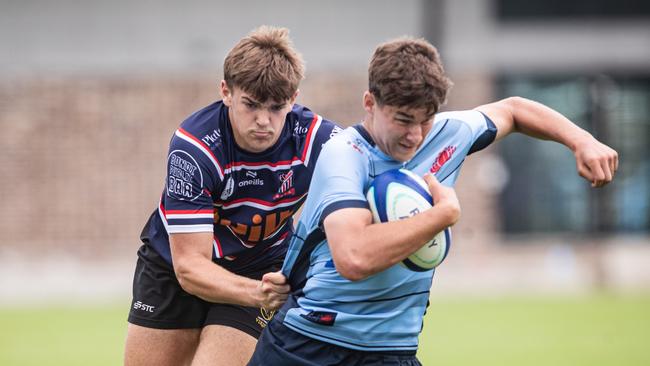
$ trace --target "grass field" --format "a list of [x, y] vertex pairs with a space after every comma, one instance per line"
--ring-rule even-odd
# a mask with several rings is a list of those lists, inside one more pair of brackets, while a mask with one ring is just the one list
[[[436, 300], [430, 306], [421, 340], [419, 357], [424, 365], [541, 365], [593, 366], [602, 365], [650, 365], [650, 296], [620, 297], [609, 295], [587, 297], [523, 298], [467, 298]], [[0, 366], [54, 365], [119, 365], [122, 361], [122, 353], [126, 324], [127, 303], [101, 307], [0, 308]]]

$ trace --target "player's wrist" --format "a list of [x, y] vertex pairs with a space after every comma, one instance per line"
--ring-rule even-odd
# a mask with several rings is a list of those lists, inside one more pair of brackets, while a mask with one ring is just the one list
[[444, 199], [436, 203], [436, 204], [433, 208], [437, 214], [437, 218], [434, 218], [434, 220], [441, 220], [444, 227], [452, 226], [457, 222], [460, 217], [461, 211], [460, 206], [457, 201], [453, 200], [448, 200]]
[[582, 147], [591, 144], [595, 138], [588, 132], [584, 130], [580, 129], [576, 133], [571, 136], [565, 144], [571, 151], [575, 153], [581, 150]]

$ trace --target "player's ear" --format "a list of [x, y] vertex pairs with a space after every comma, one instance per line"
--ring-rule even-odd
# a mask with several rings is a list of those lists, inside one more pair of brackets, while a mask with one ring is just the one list
[[225, 80], [221, 80], [220, 87], [221, 94], [223, 102], [226, 106], [231, 107], [232, 103], [232, 92], [229, 88]]
[[293, 95], [290, 100], [290, 105], [293, 105], [295, 102], [300, 91], [299, 92], [299, 88]]
[[363, 95], [363, 104], [364, 108], [368, 114], [373, 114], [373, 109], [376, 103], [375, 97], [369, 91], [365, 91]]

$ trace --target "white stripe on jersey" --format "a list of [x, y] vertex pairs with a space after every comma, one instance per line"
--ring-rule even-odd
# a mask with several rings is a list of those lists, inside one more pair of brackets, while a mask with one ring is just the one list
[[213, 240], [213, 243], [214, 253], [217, 259], [218, 258], [222, 258], [221, 251], [221, 250], [216, 241], [217, 240]]
[[244, 163], [224, 169], [224, 174], [227, 174], [233, 171], [237, 171], [245, 169], [248, 170], [258, 170], [267, 169], [271, 171], [285, 170], [289, 169], [293, 166], [300, 165], [304, 163], [299, 159], [295, 159], [288, 164], [281, 164], [275, 165], [267, 164], [253, 165], [249, 165]]
[[169, 234], [179, 233], [212, 232], [214, 231], [214, 226], [211, 224], [197, 224], [193, 225], [171, 225], [167, 226], [167, 230]]
[[162, 197], [160, 201], [159, 200], [158, 211], [159, 215], [166, 231], [169, 234], [168, 224], [164, 213], [162, 209], [163, 204], [162, 201]]
[[307, 192], [305, 194], [292, 200], [279, 203], [274, 203], [262, 201], [263, 202], [247, 201], [249, 200], [220, 205], [225, 210], [230, 209], [242, 206], [247, 206], [257, 208], [261, 210], [268, 211], [273, 210], [280, 207], [288, 207], [293, 205], [293, 204], [307, 195]]
[[167, 214], [166, 217], [168, 219], [196, 219], [203, 218], [212, 219], [214, 216], [214, 214], [210, 213], [206, 214]]
[[183, 133], [179, 128], [175, 133], [176, 136], [188, 142], [198, 148], [202, 153], [208, 157], [213, 164], [221, 180], [224, 178], [222, 170], [219, 164], [211, 152], [207, 150], [204, 146], [197, 142], [191, 135]]

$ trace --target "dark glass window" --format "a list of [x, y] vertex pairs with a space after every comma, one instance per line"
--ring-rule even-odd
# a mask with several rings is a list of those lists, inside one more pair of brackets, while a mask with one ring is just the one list
[[650, 232], [650, 77], [615, 77], [598, 75], [592, 76], [541, 77], [537, 76], [507, 76], [499, 82], [499, 92], [501, 96], [517, 95], [539, 101], [557, 110], [619, 152], [620, 165], [615, 182], [604, 188], [594, 189], [584, 180], [577, 175], [573, 154], [569, 150], [551, 142], [535, 140], [518, 134], [509, 137], [500, 144], [501, 152], [509, 171], [509, 180], [500, 197], [500, 207], [505, 231], [509, 233], [554, 232], [600, 233], [605, 232]]
[[496, 0], [496, 9], [498, 19], [506, 21], [515, 20], [529, 20], [538, 19], [542, 20], [559, 19], [601, 19], [624, 18], [646, 18], [650, 16], [650, 1], [644, 0], [546, 0]]

